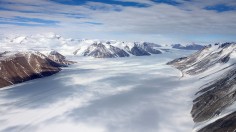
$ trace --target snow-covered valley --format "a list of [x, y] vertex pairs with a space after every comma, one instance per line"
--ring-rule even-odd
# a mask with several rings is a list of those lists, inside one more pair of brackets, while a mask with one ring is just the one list
[[[0, 131], [11, 132], [19, 131], [38, 132], [59, 131], [63, 132], [68, 130], [73, 131], [91, 132], [95, 131], [110, 132], [141, 132], [145, 131], [152, 132], [156, 131], [173, 132], [193, 131], [196, 132], [234, 132], [236, 124], [235, 99], [236, 101], [235, 78], [235, 54], [236, 44], [233, 42], [219, 43], [202, 46], [194, 44], [185, 46], [178, 44], [169, 46], [146, 42], [127, 42], [112, 40], [67, 39], [51, 32], [50, 34], [25, 36], [5, 37], [0, 41], [1, 48], [0, 55], [0, 112], [2, 116], [0, 118]], [[201, 49], [197, 51], [193, 49]]]
[[166, 65], [167, 62], [179, 57], [192, 53], [192, 51], [187, 51], [175, 50], [175, 51], [157, 55], [137, 57], [104, 59], [97, 59], [85, 57], [71, 56], [69, 60], [76, 60], [78, 63], [65, 68], [60, 72], [54, 75], [6, 87], [0, 90], [0, 131], [5, 132], [44, 132], [55, 131], [62, 132], [66, 131], [75, 132], [79, 131], [84, 132], [141, 132], [145, 131], [150, 132], [189, 132], [193, 130], [194, 124], [190, 112], [192, 105], [193, 96], [200, 84], [193, 78], [181, 78], [181, 72], [170, 66]]

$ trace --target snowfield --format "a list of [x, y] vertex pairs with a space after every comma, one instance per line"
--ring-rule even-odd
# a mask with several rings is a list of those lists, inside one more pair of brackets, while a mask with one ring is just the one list
[[7, 87], [0, 90], [0, 131], [5, 132], [100, 132], [192, 132], [194, 125], [190, 112], [192, 105], [193, 96], [196, 92], [200, 84], [196, 80], [196, 78], [181, 78], [181, 72], [173, 67], [166, 65], [166, 62], [170, 61], [178, 57], [189, 55], [192, 51], [175, 50], [163, 54], [148, 56], [124, 58], [101, 59], [97, 59], [86, 57], [70, 56], [69, 60], [76, 60], [78, 63], [63, 69], [60, 73], [50, 76]]

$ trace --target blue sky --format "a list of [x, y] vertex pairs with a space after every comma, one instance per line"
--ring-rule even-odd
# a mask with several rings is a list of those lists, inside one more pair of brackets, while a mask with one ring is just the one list
[[9, 33], [14, 34], [31, 34], [49, 32], [54, 32], [69, 37], [95, 39], [115, 39], [127, 41], [149, 41], [159, 43], [201, 43], [205, 44], [209, 43], [231, 41], [236, 41], [236, 1], [234, 0], [151, 0], [0, 0], [0, 33], [5, 34]]

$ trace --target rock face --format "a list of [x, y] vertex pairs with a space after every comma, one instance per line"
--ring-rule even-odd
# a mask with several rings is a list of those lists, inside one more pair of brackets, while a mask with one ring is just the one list
[[152, 43], [144, 42], [140, 44], [139, 43], [139, 47], [140, 47], [146, 51], [147, 52], [151, 54], [161, 54], [162, 52], [158, 49], [162, 46]]
[[228, 47], [220, 48], [222, 47], [216, 48], [218, 47], [207, 46], [201, 50], [193, 54], [188, 57], [178, 58], [166, 64], [170, 64], [173, 65], [178, 69], [179, 69], [185, 73], [188, 74], [193, 75], [201, 73], [218, 64], [225, 63], [226, 63], [229, 61], [231, 52], [234, 52], [235, 45], [233, 42], [232, 45], [228, 45]]
[[212, 123], [205, 127], [199, 130], [199, 132], [235, 132], [236, 120], [236, 112], [234, 112], [226, 116], [221, 119], [217, 120], [216, 122]]
[[151, 54], [147, 52], [147, 51], [140, 47], [136, 45], [134, 45], [134, 48], [133, 46], [129, 52], [134, 55], [137, 56], [144, 56], [151, 55]]
[[113, 43], [109, 41], [110, 42], [103, 42], [105, 43], [100, 42], [98, 43], [96, 42], [92, 44], [91, 45], [87, 44], [87, 48], [85, 45], [86, 48], [80, 48], [75, 51], [74, 54], [75, 55], [79, 54], [79, 53], [83, 55], [81, 56], [91, 56], [97, 58], [107, 58], [124, 57], [128, 57], [132, 55], [135, 56], [147, 56], [153, 54], [161, 54], [162, 52], [156, 48], [158, 48], [161, 46], [151, 43], [144, 42], [142, 43], [128, 43], [130, 44], [122, 43]]
[[20, 83], [26, 81], [51, 75], [56, 73], [60, 71], [61, 64], [55, 62], [50, 59], [44, 55], [38, 52], [5, 52], [0, 54], [0, 88], [14, 84]]
[[200, 49], [204, 48], [204, 46], [196, 44], [192, 44], [184, 46], [185, 45], [178, 44], [174, 44], [170, 46], [172, 46], [172, 48], [180, 49], [189, 50], [202, 50]]
[[93, 44], [87, 48], [83, 54], [85, 56], [91, 56], [97, 58], [113, 58], [115, 57], [115, 53], [112, 52], [101, 43], [97, 44], [98, 43], [95, 43]]
[[220, 115], [222, 111], [233, 103], [236, 99], [236, 88], [235, 90], [236, 82], [236, 69], [233, 69], [226, 73], [220, 76], [223, 76], [216, 80], [211, 84], [210, 85], [205, 87], [197, 93], [198, 97], [193, 101], [194, 105], [193, 105], [191, 113], [193, 118], [195, 122], [201, 122], [209, 119], [215, 116], [216, 116]]
[[111, 45], [110, 44], [110, 49], [113, 54], [114, 52], [115, 57], [129, 57], [130, 55], [123, 50], [118, 48]]
[[[196, 53], [190, 56], [177, 59], [170, 62], [168, 64], [172, 65], [183, 72], [183, 74], [196, 75], [202, 75], [203, 77], [199, 79], [207, 77], [212, 78], [213, 81], [205, 83], [196, 94], [197, 97], [193, 100], [193, 106], [191, 112], [194, 122], [199, 123], [211, 120], [218, 117], [223, 112], [225, 116], [223, 116], [209, 125], [206, 126], [199, 130], [199, 132], [234, 132], [236, 128], [235, 119], [236, 114], [230, 112], [224, 111], [229, 107], [236, 101], [236, 66], [235, 68], [236, 60], [236, 43], [224, 43], [224, 44], [212, 46], [208, 46]], [[236, 108], [233, 109], [236, 111]]]
[[60, 66], [64, 66], [65, 67], [72, 64], [77, 63], [75, 62], [66, 60], [66, 57], [61, 54], [58, 52], [54, 50], [55, 51], [51, 51], [48, 55], [47, 57], [53, 61], [58, 63], [62, 65]]

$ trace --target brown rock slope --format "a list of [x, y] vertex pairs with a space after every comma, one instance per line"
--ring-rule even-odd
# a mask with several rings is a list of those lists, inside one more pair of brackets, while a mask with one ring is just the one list
[[75, 63], [77, 62], [67, 60], [65, 59], [67, 58], [58, 52], [56, 51], [51, 51], [47, 57], [52, 60], [62, 65], [63, 66], [67, 66]]
[[61, 65], [53, 61], [44, 55], [38, 52], [5, 52], [0, 54], [0, 88], [14, 84], [20, 83], [26, 81], [47, 76], [49, 76], [58, 72], [61, 70], [60, 67]]

